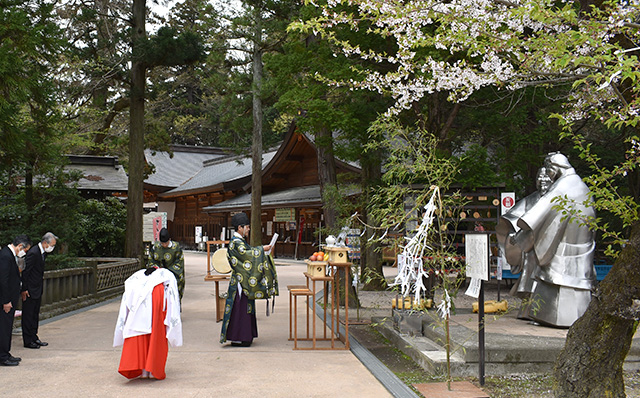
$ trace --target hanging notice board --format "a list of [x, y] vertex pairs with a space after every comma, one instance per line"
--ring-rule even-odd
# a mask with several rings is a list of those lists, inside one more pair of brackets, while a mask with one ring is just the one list
[[279, 209], [275, 209], [275, 216], [273, 221], [276, 222], [285, 222], [294, 221], [296, 220], [295, 213], [295, 208], [277, 208]]
[[474, 233], [469, 234], [465, 234], [465, 246], [466, 268], [466, 276], [472, 278], [488, 281], [489, 279], [489, 235], [485, 233]]

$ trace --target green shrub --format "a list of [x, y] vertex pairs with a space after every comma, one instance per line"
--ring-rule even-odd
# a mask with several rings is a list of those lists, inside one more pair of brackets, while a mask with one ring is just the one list
[[46, 262], [54, 269], [79, 266], [71, 259], [76, 256], [85, 257], [122, 257], [124, 253], [126, 218], [126, 208], [117, 198], [109, 197], [102, 201], [91, 199], [87, 200], [81, 197], [77, 189], [68, 187], [58, 182], [54, 182], [47, 186], [38, 186], [33, 189], [33, 205], [30, 210], [26, 204], [26, 197], [24, 187], [10, 191], [6, 186], [0, 186], [0, 245], [8, 245], [18, 234], [27, 234], [32, 240], [33, 244], [37, 244], [45, 233], [50, 231], [59, 237], [55, 250]]
[[46, 263], [46, 267], [45, 267], [47, 271], [51, 270], [55, 270], [73, 268], [78, 268], [83, 267], [86, 265], [84, 261], [74, 256], [71, 256], [67, 254], [53, 254], [53, 253], [47, 256]]
[[104, 201], [100, 201], [93, 199], [87, 200], [81, 203], [78, 213], [78, 223], [77, 228], [80, 233], [77, 244], [76, 252], [79, 256], [94, 257], [122, 257], [124, 254], [125, 232], [126, 226], [126, 208], [116, 197], [108, 197]]

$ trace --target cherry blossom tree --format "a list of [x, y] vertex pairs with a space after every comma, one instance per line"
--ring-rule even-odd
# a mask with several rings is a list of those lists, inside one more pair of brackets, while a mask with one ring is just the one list
[[[347, 84], [390, 94], [397, 100], [389, 112], [396, 112], [434, 91], [447, 91], [451, 101], [463, 101], [480, 88], [489, 85], [512, 90], [531, 85], [550, 85], [573, 84], [575, 91], [569, 102], [575, 106], [574, 113], [566, 113], [573, 121], [597, 110], [608, 116], [605, 121], [612, 124], [624, 123], [636, 125], [638, 116], [637, 87], [626, 87], [630, 92], [623, 93], [619, 86], [627, 79], [636, 80], [637, 49], [634, 44], [638, 37], [640, 24], [633, 23], [639, 11], [636, 2], [601, 1], [590, 3], [563, 2], [539, 1], [510, 2], [498, 0], [412, 1], [376, 0], [332, 0], [322, 7], [322, 17], [291, 26], [322, 33], [342, 54], [392, 64], [396, 67], [388, 71], [361, 70], [364, 79], [332, 83]], [[382, 36], [395, 43], [396, 51], [391, 53], [362, 48], [338, 37], [332, 29], [344, 24], [355, 30], [365, 27], [368, 33]]]
[[[571, 140], [593, 173], [585, 178], [591, 189], [596, 209], [617, 216], [622, 227], [615, 231], [600, 219], [578, 220], [598, 229], [611, 244], [608, 253], [614, 256], [623, 247], [612, 270], [595, 292], [588, 310], [569, 330], [565, 347], [555, 364], [556, 395], [562, 397], [625, 397], [622, 367], [640, 316], [640, 259], [636, 254], [640, 247], [640, 223], [638, 217], [638, 194], [633, 185], [637, 182], [638, 148], [637, 125], [640, 120], [639, 69], [638, 55], [640, 51], [640, 2], [633, 0], [584, 0], [578, 1], [518, 0], [327, 0], [323, 2], [307, 0], [321, 10], [321, 17], [293, 24], [291, 28], [318, 34], [334, 45], [336, 55], [376, 62], [390, 67], [375, 70], [354, 66], [361, 79], [337, 81], [317, 76], [328, 84], [371, 90], [391, 96], [395, 102], [387, 112], [388, 116], [397, 114], [430, 93], [445, 92], [451, 102], [462, 102], [484, 87], [491, 86], [499, 90], [513, 91], [528, 87], [566, 87], [568, 95], [562, 99], [563, 112], [552, 116], [560, 122], [565, 138]], [[586, 121], [624, 133], [627, 149], [624, 162], [608, 168], [601, 165], [600, 158], [592, 149], [588, 134], [580, 129]], [[351, 42], [338, 32], [346, 28], [385, 38], [391, 44], [384, 49], [364, 48]]]

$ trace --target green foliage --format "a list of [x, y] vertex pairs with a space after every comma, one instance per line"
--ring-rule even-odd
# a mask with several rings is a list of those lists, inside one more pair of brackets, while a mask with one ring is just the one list
[[[254, 22], [245, 6], [235, 15], [231, 10], [238, 7], [218, 8], [203, 0], [189, 0], [175, 4], [168, 17], [167, 25], [177, 32], [190, 31], [201, 37], [205, 56], [202, 61], [190, 65], [152, 70], [149, 75], [151, 80], [147, 121], [148, 125], [147, 131], [157, 137], [148, 143], [155, 149], [161, 149], [161, 142], [194, 145], [222, 146], [244, 151], [251, 146], [253, 125], [252, 110], [253, 103], [251, 59], [253, 38], [250, 34]], [[258, 7], [265, 7], [265, 35], [258, 47], [265, 48], [267, 52], [278, 51], [289, 6], [294, 6], [295, 2], [277, 1], [254, 5]], [[263, 145], [266, 149], [281, 140], [286, 129], [272, 128], [271, 124], [279, 115], [272, 106], [275, 99], [269, 85], [265, 84], [262, 91], [263, 113]]]
[[493, 186], [502, 180], [497, 174], [494, 167], [495, 163], [491, 162], [486, 148], [476, 144], [472, 144], [464, 153], [463, 157], [460, 159], [458, 167], [460, 171], [456, 181], [466, 188]]
[[[640, 209], [637, 196], [635, 196], [625, 188], [625, 182], [637, 174], [640, 161], [640, 155], [638, 151], [639, 139], [634, 133], [624, 140], [625, 150], [624, 157], [616, 162], [606, 161], [597, 149], [595, 145], [574, 129], [572, 123], [567, 122], [564, 118], [558, 117], [565, 126], [563, 133], [563, 138], [572, 141], [579, 156], [590, 168], [590, 173], [584, 180], [591, 192], [591, 198], [599, 218], [592, 220], [585, 220], [578, 214], [574, 216], [581, 222], [586, 223], [599, 232], [605, 245], [605, 255], [615, 258], [619, 255], [619, 250], [627, 244], [631, 227], [639, 221]], [[565, 200], [560, 199], [558, 203], [561, 207], [566, 208]]]
[[446, 191], [453, 182], [459, 172], [455, 160], [440, 154], [437, 149], [437, 138], [427, 131], [418, 127], [408, 128], [400, 125], [396, 119], [379, 119], [370, 129], [371, 140], [364, 150], [371, 151], [380, 149], [389, 154], [385, 161], [384, 167], [386, 171], [383, 176], [381, 185], [372, 197], [369, 210], [374, 217], [381, 222], [381, 228], [391, 228], [405, 223], [410, 214], [405, 207], [407, 198], [412, 198], [411, 210], [415, 211], [428, 202], [432, 186], [438, 186], [442, 192]]
[[0, 245], [9, 244], [15, 236], [26, 233], [23, 226], [27, 218], [27, 212], [25, 203], [23, 199], [23, 194], [19, 193], [14, 190], [9, 190], [4, 181], [0, 184], [0, 224], [3, 228], [0, 228]]
[[[327, 228], [326, 224], [315, 232], [324, 236], [332, 235], [337, 236], [341, 231], [342, 226], [349, 226], [351, 222], [350, 218], [362, 205], [359, 200], [359, 195], [356, 194], [360, 192], [360, 187], [356, 184], [344, 182], [337, 183], [339, 184], [325, 186], [322, 196], [322, 202], [327, 206], [329, 206], [336, 211], [336, 225], [332, 228]], [[356, 229], [357, 225], [352, 227]]]
[[189, 65], [204, 60], [204, 49], [201, 37], [193, 32], [187, 31], [178, 34], [175, 28], [168, 27], [161, 27], [156, 34], [150, 37], [141, 45], [140, 50], [139, 59], [150, 67], [163, 66]]
[[[504, 90], [487, 89], [479, 90], [463, 103], [447, 137], [450, 142], [451, 153], [460, 158], [469, 158], [478, 164], [461, 165], [462, 171], [457, 181], [467, 188], [503, 183], [507, 191], [515, 191], [520, 198], [536, 190], [535, 185], [536, 172], [548, 152], [560, 151], [568, 155], [572, 145], [560, 141], [557, 121], [548, 118], [549, 112], [559, 111], [561, 103], [552, 99], [566, 95], [566, 87], [542, 89], [526, 88], [514, 93], [505, 93]], [[480, 167], [484, 172], [475, 172], [474, 167]], [[480, 147], [484, 148], [487, 155], [482, 155]], [[474, 178], [466, 177], [470, 171]]]
[[122, 257], [124, 253], [126, 218], [126, 207], [116, 198], [110, 197], [102, 201], [91, 199], [81, 203], [78, 212], [78, 223], [77, 227], [79, 232], [76, 251], [79, 256], [93, 256]]
[[52, 156], [50, 137], [57, 134], [52, 128], [57, 119], [57, 114], [54, 110], [54, 91], [52, 74], [56, 64], [58, 54], [61, 49], [60, 30], [53, 20], [53, 4], [34, 0], [4, 3], [0, 18], [0, 94], [0, 173], [11, 169], [15, 170], [36, 169], [47, 163]]
[[[353, 69], [358, 63], [346, 57], [335, 56], [330, 44], [309, 32], [299, 32], [290, 28], [288, 32], [288, 39], [283, 45], [283, 51], [265, 57], [265, 68], [270, 74], [269, 84], [277, 95], [275, 106], [283, 118], [294, 119], [299, 130], [311, 136], [318, 136], [321, 131], [330, 131], [332, 136], [324, 139], [316, 139], [315, 143], [319, 148], [330, 149], [335, 157], [342, 160], [358, 161], [363, 169], [379, 167], [381, 160], [380, 154], [362, 151], [363, 146], [370, 140], [367, 130], [376, 117], [387, 108], [389, 101], [378, 93], [362, 91], [351, 91], [348, 87], [324, 84], [327, 80], [336, 81], [347, 80], [358, 77], [358, 72]], [[383, 40], [373, 38], [363, 32], [353, 33], [348, 30], [342, 30], [341, 34], [349, 36], [365, 47], [386, 45]], [[298, 14], [301, 20], [308, 20], [317, 14], [315, 7], [303, 6]], [[378, 182], [368, 179], [363, 185], [375, 184]], [[376, 62], [368, 62], [368, 66], [375, 68]]]
[[[464, 199], [455, 192], [447, 192], [459, 173], [459, 169], [456, 160], [438, 153], [437, 146], [437, 139], [426, 131], [417, 127], [410, 129], [402, 126], [394, 119], [379, 119], [372, 127], [370, 133], [378, 136], [371, 140], [366, 150], [370, 150], [383, 146], [389, 155], [384, 165], [386, 171], [380, 184], [371, 195], [367, 210], [379, 223], [379, 230], [389, 235], [384, 241], [388, 246], [406, 245], [404, 238], [412, 236], [421, 221], [425, 206], [434, 194], [436, 187], [440, 190], [435, 203], [438, 208], [433, 225], [428, 231], [429, 248], [425, 247], [424, 255], [430, 258], [425, 264], [426, 268], [431, 269], [441, 280], [450, 295], [454, 298], [459, 280], [451, 280], [443, 276], [455, 271], [461, 266], [458, 262], [450, 260], [458, 255], [451, 245], [452, 236], [447, 231], [457, 231], [458, 220], [456, 214]], [[401, 241], [394, 241], [393, 233], [400, 233], [395, 237]]]
[[74, 256], [104, 256], [119, 257], [123, 256], [124, 240], [124, 233], [126, 222], [126, 208], [118, 199], [110, 197], [103, 202], [83, 199], [76, 188], [65, 185], [73, 181], [65, 174], [53, 174], [48, 176], [40, 176], [40, 184], [34, 187], [34, 205], [32, 209], [27, 209], [24, 189], [9, 190], [6, 184], [0, 184], [0, 242], [4, 244], [10, 242], [17, 234], [27, 234], [35, 245], [46, 232], [52, 232], [59, 237], [55, 252], [59, 257], [52, 256], [52, 263], [64, 267]]
[[9, 189], [3, 184], [4, 189], [0, 190], [0, 224], [3, 228], [0, 232], [0, 238], [2, 242], [10, 242], [17, 234], [27, 234], [35, 242], [39, 242], [43, 234], [50, 231], [60, 237], [60, 247], [65, 247], [75, 239], [76, 233], [76, 220], [75, 216], [77, 207], [82, 200], [77, 190], [64, 185], [66, 178], [61, 176], [57, 178], [41, 176], [40, 183], [33, 187], [33, 206], [30, 210], [26, 204], [26, 190], [22, 188]]
[[[457, 194], [445, 195], [459, 172], [455, 159], [438, 152], [438, 139], [429, 132], [419, 127], [407, 128], [399, 124], [397, 119], [380, 117], [370, 130], [372, 139], [366, 150], [381, 150], [389, 154], [384, 165], [385, 173], [382, 177], [382, 182], [371, 198], [368, 208], [369, 213], [379, 222], [380, 228], [385, 230], [383, 237], [390, 231], [402, 234], [397, 239], [405, 246], [404, 238], [414, 237], [426, 211], [425, 207], [432, 198], [436, 208], [432, 216], [432, 223], [421, 238], [417, 251], [410, 254], [422, 257], [424, 270], [438, 282], [433, 291], [425, 292], [426, 297], [430, 297], [437, 288], [442, 288], [443, 296], [440, 305], [451, 305], [451, 311], [455, 311], [452, 298], [456, 296], [458, 288], [463, 281], [462, 262], [455, 260], [457, 254], [448, 231], [457, 229], [458, 220], [452, 210], [460, 206], [463, 199]], [[448, 358], [451, 352], [449, 330], [448, 326], [445, 345]], [[450, 309], [440, 312], [444, 322], [448, 324]], [[387, 238], [387, 242], [396, 247], [399, 242]], [[451, 380], [450, 366], [448, 366], [447, 380]], [[424, 281], [414, 281], [415, 285]]]
[[55, 270], [71, 268], [77, 268], [85, 266], [85, 262], [77, 257], [72, 255], [59, 253], [57, 250], [52, 253], [48, 255], [46, 261], [45, 265], [47, 270]]
[[202, 59], [193, 64], [151, 69], [148, 74], [149, 81], [145, 123], [145, 145], [155, 150], [166, 150], [169, 144], [221, 146], [221, 115], [227, 110], [221, 106], [214, 80], [229, 76], [222, 68], [225, 59], [223, 37], [219, 35], [221, 28], [218, 14], [213, 6], [205, 1], [197, 0], [191, 0], [175, 4], [169, 14], [165, 26], [176, 32], [190, 32], [200, 37], [203, 54]]

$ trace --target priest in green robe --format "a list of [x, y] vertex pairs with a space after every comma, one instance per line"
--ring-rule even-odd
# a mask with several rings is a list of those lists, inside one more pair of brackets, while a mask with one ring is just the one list
[[168, 230], [166, 228], [162, 228], [159, 235], [159, 241], [154, 242], [149, 252], [148, 267], [154, 267], [165, 268], [172, 272], [176, 278], [179, 292], [180, 300], [182, 300], [185, 284], [184, 258], [182, 250], [177, 242], [171, 240]]
[[255, 299], [267, 299], [267, 315], [269, 307], [269, 299], [279, 294], [276, 270], [271, 257], [264, 252], [272, 249], [270, 245], [252, 247], [246, 242], [250, 232], [250, 222], [248, 216], [244, 213], [236, 213], [231, 220], [234, 232], [229, 244], [227, 256], [232, 269], [229, 285], [220, 339], [220, 344], [230, 340], [232, 346], [238, 346], [247, 347], [251, 345], [254, 338], [258, 337], [255, 304]]

